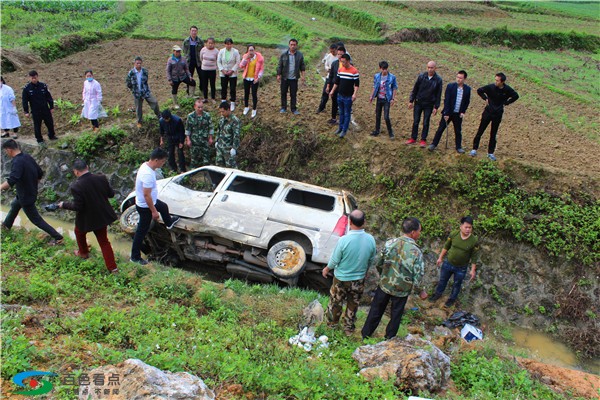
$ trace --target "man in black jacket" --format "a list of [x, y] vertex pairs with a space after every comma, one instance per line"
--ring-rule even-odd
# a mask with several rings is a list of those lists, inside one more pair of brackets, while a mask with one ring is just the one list
[[289, 49], [280, 56], [279, 63], [277, 69], [277, 80], [281, 86], [281, 107], [280, 112], [284, 114], [287, 110], [287, 97], [288, 87], [290, 92], [291, 110], [293, 114], [299, 114], [297, 107], [297, 101], [298, 81], [299, 79], [303, 85], [305, 80], [305, 64], [303, 54], [297, 50], [298, 42], [296, 39], [290, 39], [289, 44]]
[[58, 245], [63, 244], [63, 237], [40, 216], [35, 204], [38, 193], [38, 183], [44, 173], [34, 159], [28, 154], [21, 152], [18, 144], [15, 140], [11, 139], [2, 144], [2, 148], [8, 156], [12, 159], [11, 172], [7, 180], [0, 185], [0, 190], [6, 190], [14, 186], [17, 193], [16, 198], [11, 202], [11, 207], [2, 224], [5, 229], [11, 229], [16, 218], [21, 208], [33, 224], [50, 235], [53, 239], [48, 243], [51, 245]]
[[176, 115], [172, 115], [169, 109], [164, 109], [161, 114], [161, 117], [159, 121], [161, 138], [160, 139], [160, 146], [163, 146], [166, 137], [168, 156], [168, 162], [171, 169], [177, 172], [178, 171], [175, 159], [175, 149], [177, 149], [179, 168], [180, 172], [185, 172], [186, 170], [184, 151], [183, 147], [186, 137], [184, 124], [181, 118]]
[[476, 135], [473, 142], [473, 148], [469, 155], [473, 157], [477, 156], [477, 151], [479, 147], [480, 140], [483, 134], [490, 122], [492, 123], [488, 148], [488, 158], [495, 162], [496, 160], [494, 153], [496, 146], [496, 138], [499, 126], [503, 116], [504, 106], [508, 105], [516, 101], [519, 97], [518, 93], [509, 86], [505, 84], [506, 79], [506, 75], [500, 72], [495, 75], [495, 83], [482, 87], [477, 90], [477, 94], [486, 102], [486, 106], [483, 111], [480, 124]]
[[408, 106], [410, 110], [414, 107], [412, 132], [411, 137], [405, 144], [414, 144], [417, 140], [421, 114], [423, 114], [423, 129], [421, 134], [420, 147], [426, 147], [426, 140], [428, 133], [431, 114], [436, 115], [441, 102], [441, 96], [443, 85], [442, 79], [436, 72], [436, 63], [430, 60], [427, 64], [427, 72], [420, 73], [410, 94]]
[[54, 128], [53, 116], [54, 104], [53, 99], [46, 84], [39, 81], [37, 72], [33, 70], [29, 72], [30, 82], [23, 88], [22, 97], [22, 104], [26, 118], [30, 116], [30, 104], [34, 127], [34, 134], [39, 145], [44, 146], [44, 141], [41, 132], [41, 123], [44, 122], [48, 130], [48, 135], [50, 140], [57, 140]]
[[449, 123], [452, 122], [454, 127], [456, 151], [461, 155], [465, 152], [462, 146], [462, 122], [467, 109], [470, 103], [471, 87], [463, 82], [467, 79], [467, 72], [461, 69], [457, 74], [455, 83], [451, 83], [447, 85], [445, 93], [444, 106], [439, 126], [432, 143], [427, 149], [433, 151], [437, 146], [445, 129], [447, 128]]
[[79, 250], [74, 251], [75, 255], [84, 259], [89, 258], [89, 248], [86, 238], [87, 232], [94, 232], [100, 246], [107, 269], [112, 273], [117, 273], [118, 271], [113, 250], [107, 235], [107, 227], [118, 218], [108, 200], [116, 195], [104, 175], [98, 175], [90, 173], [88, 166], [83, 160], [76, 160], [73, 165], [73, 172], [77, 179], [70, 187], [73, 198], [73, 202], [62, 202], [58, 203], [59, 208], [76, 211], [75, 228], [75, 234]]
[[[331, 91], [338, 73], [340, 62], [341, 57], [346, 54], [346, 50], [344, 46], [339, 46], [337, 49], [337, 60], [333, 61], [326, 80], [326, 84], [325, 91], [329, 97]], [[337, 96], [333, 95], [335, 96], [331, 96], [332, 104], [331, 118], [328, 122], [333, 125], [334, 125], [338, 122], [336, 121], [338, 110]]]

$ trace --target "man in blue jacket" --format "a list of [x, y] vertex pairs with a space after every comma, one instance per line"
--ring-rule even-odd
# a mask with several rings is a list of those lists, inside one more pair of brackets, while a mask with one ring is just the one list
[[442, 118], [432, 143], [427, 149], [433, 151], [438, 145], [444, 131], [452, 121], [454, 127], [456, 151], [461, 155], [465, 152], [462, 146], [462, 122], [467, 109], [470, 103], [471, 87], [464, 83], [467, 77], [467, 72], [461, 69], [457, 74], [455, 83], [448, 84], [445, 91], [444, 108], [442, 112]]
[[380, 72], [374, 75], [374, 79], [373, 90], [370, 99], [371, 103], [376, 97], [376, 125], [375, 129], [371, 134], [371, 136], [377, 136], [380, 134], [381, 120], [381, 113], [384, 112], [384, 117], [390, 139], [394, 139], [394, 134], [392, 129], [391, 122], [389, 115], [389, 110], [391, 105], [395, 104], [395, 99], [398, 87], [396, 77], [388, 71], [389, 65], [387, 61], [381, 61], [379, 64]]

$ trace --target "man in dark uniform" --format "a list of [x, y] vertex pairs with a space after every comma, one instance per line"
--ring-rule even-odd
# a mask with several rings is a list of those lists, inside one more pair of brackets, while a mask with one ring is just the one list
[[505, 84], [506, 79], [506, 75], [502, 73], [498, 73], [495, 77], [495, 83], [477, 89], [477, 93], [482, 99], [486, 101], [486, 106], [483, 112], [478, 130], [473, 142], [473, 148], [469, 155], [473, 157], [477, 156], [477, 151], [479, 147], [480, 140], [491, 121], [491, 127], [490, 138], [488, 146], [488, 158], [493, 161], [497, 161], [494, 153], [496, 146], [496, 138], [498, 130], [504, 111], [504, 107], [516, 101], [519, 97], [518, 93], [509, 86]]
[[159, 121], [161, 138], [160, 139], [160, 146], [163, 147], [166, 138], [168, 153], [168, 162], [171, 169], [176, 172], [178, 171], [175, 156], [175, 149], [177, 149], [178, 161], [180, 173], [186, 171], [185, 159], [183, 147], [186, 137], [184, 124], [181, 118], [176, 115], [172, 115], [170, 109], [166, 109], [161, 112], [161, 117]]
[[70, 187], [73, 198], [73, 202], [60, 202], [58, 206], [64, 209], [76, 211], [75, 234], [79, 250], [74, 251], [75, 255], [84, 259], [89, 258], [89, 248], [86, 238], [87, 232], [94, 232], [100, 246], [107, 269], [112, 273], [117, 273], [118, 271], [113, 250], [107, 235], [107, 227], [118, 218], [108, 200], [115, 196], [114, 192], [105, 176], [90, 173], [88, 166], [83, 160], [76, 160], [73, 165], [73, 172], [77, 179]]
[[57, 138], [54, 129], [53, 114], [54, 104], [53, 99], [46, 84], [39, 81], [37, 72], [33, 70], [29, 72], [30, 82], [23, 88], [22, 97], [22, 101], [25, 117], [29, 117], [30, 111], [30, 105], [34, 126], [34, 132], [38, 144], [43, 145], [44, 141], [41, 131], [41, 123], [44, 122], [48, 130], [48, 135], [50, 140], [56, 140]]
[[34, 159], [28, 154], [21, 152], [18, 144], [15, 140], [11, 139], [2, 144], [2, 148], [5, 152], [12, 160], [11, 172], [7, 180], [0, 185], [0, 190], [6, 190], [13, 186], [16, 188], [17, 196], [11, 203], [11, 207], [2, 225], [6, 229], [11, 229], [16, 218], [21, 208], [33, 224], [50, 235], [53, 239], [49, 243], [52, 245], [58, 245], [63, 244], [63, 237], [41, 217], [35, 205], [38, 193], [38, 183], [44, 173]]

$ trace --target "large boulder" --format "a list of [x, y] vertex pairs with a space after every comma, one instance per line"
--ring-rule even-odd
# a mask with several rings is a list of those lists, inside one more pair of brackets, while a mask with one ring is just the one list
[[395, 379], [395, 385], [404, 390], [411, 390], [414, 395], [422, 391], [437, 392], [446, 389], [450, 373], [450, 358], [434, 345], [428, 341], [409, 334], [403, 339], [397, 337], [374, 345], [367, 345], [357, 348], [352, 356], [358, 363], [361, 369], [360, 374], [368, 380], [379, 378], [386, 380]]
[[215, 400], [214, 392], [209, 389], [200, 378], [185, 372], [164, 372], [137, 359], [129, 359], [115, 366], [109, 365], [95, 369], [88, 373], [89, 385], [79, 385], [79, 400], [97, 399], [124, 400], [164, 400], [168, 399], [173, 400], [179, 399], [184, 400]]

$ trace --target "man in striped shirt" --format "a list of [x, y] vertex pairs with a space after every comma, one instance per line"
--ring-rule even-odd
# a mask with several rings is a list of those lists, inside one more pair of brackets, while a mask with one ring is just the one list
[[359, 86], [359, 72], [350, 62], [350, 56], [347, 54], [342, 54], [340, 61], [341, 65], [338, 70], [330, 96], [332, 97], [337, 89], [337, 95], [340, 119], [339, 120], [339, 127], [335, 134], [342, 138], [346, 135], [350, 122], [352, 110], [352, 105], [356, 98]]

